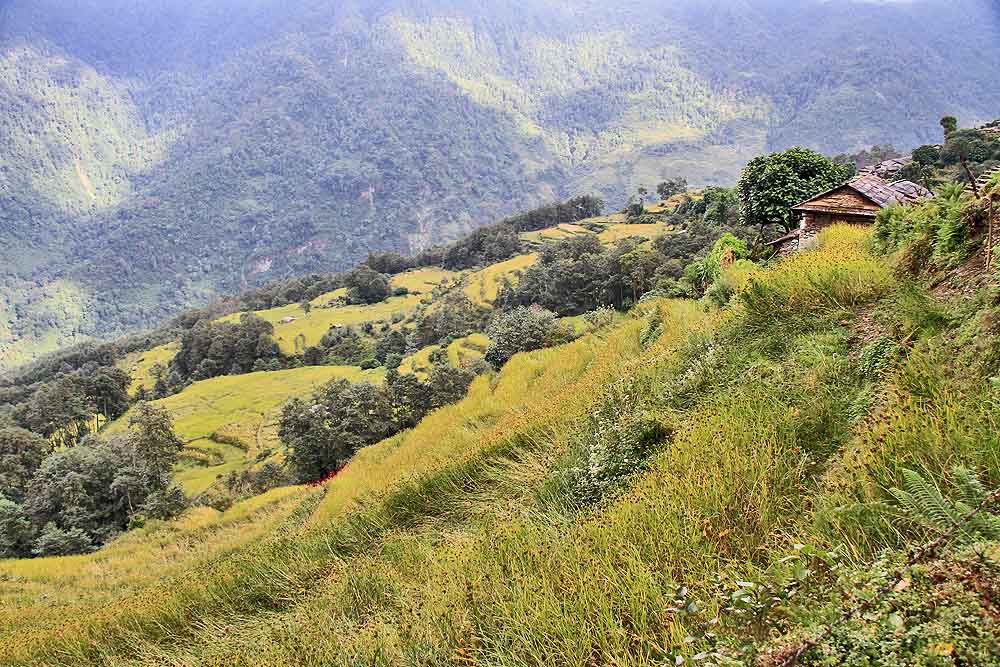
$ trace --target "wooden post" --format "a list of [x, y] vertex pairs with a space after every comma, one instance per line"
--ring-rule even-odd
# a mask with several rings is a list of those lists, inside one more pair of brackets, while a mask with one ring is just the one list
[[985, 263], [985, 267], [987, 271], [991, 270], [993, 261], [994, 225], [994, 197], [991, 193], [988, 198], [989, 200], [989, 206], [987, 226], [987, 243]]

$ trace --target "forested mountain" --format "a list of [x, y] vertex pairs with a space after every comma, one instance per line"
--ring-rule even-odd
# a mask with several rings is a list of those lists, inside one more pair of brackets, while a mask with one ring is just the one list
[[0, 366], [10, 365], [80, 338], [111, 335], [145, 326], [221, 293], [296, 274], [343, 269], [375, 249], [410, 251], [447, 240], [514, 211], [577, 193], [594, 192], [616, 204], [636, 186], [683, 174], [694, 184], [732, 182], [742, 164], [762, 150], [800, 144], [836, 153], [887, 141], [903, 148], [940, 140], [932, 134], [937, 117], [951, 112], [967, 126], [996, 117], [1000, 93], [992, 78], [1000, 65], [1000, 16], [986, 0], [890, 2], [654, 1], [535, 0], [470, 3], [453, 0], [146, 0], [8, 0], [0, 6]]

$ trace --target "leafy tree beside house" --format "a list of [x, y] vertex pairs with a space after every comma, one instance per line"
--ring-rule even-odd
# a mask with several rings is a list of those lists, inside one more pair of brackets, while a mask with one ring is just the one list
[[793, 205], [840, 184], [851, 176], [852, 170], [849, 166], [836, 164], [831, 160], [812, 150], [797, 147], [752, 159], [743, 171], [737, 186], [740, 203], [740, 219], [743, 224], [763, 228], [772, 225], [780, 226], [786, 231], [790, 231], [796, 226], [790, 210]]

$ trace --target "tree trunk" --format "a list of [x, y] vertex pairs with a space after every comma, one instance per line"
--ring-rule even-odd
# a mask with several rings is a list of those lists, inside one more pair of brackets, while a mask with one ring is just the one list
[[963, 157], [960, 161], [970, 181], [970, 184], [973, 191], [974, 196], [978, 199], [980, 196], [977, 185], [976, 180], [970, 168], [969, 168], [967, 160]]

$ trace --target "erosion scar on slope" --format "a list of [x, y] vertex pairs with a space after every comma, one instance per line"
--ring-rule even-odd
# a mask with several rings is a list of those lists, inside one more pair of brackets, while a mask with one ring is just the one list
[[94, 190], [92, 182], [84, 170], [81, 162], [79, 158], [74, 158], [74, 164], [77, 176], [81, 184], [86, 192], [92, 200], [96, 200], [96, 194]]

